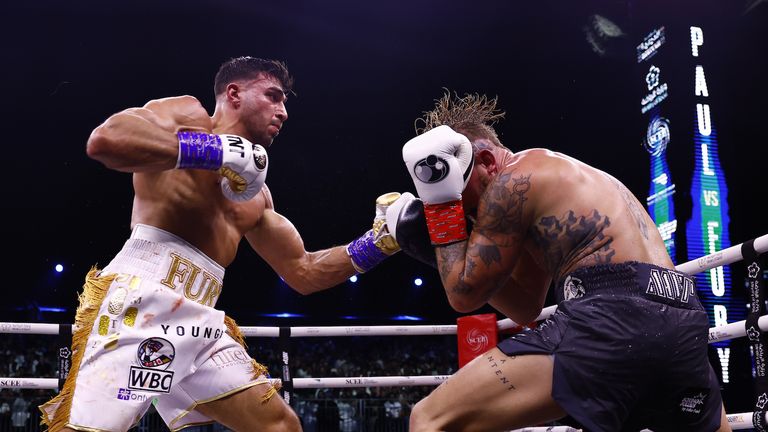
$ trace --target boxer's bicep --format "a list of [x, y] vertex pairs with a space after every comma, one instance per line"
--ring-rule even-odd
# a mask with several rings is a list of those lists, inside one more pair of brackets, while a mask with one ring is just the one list
[[294, 273], [301, 270], [303, 262], [306, 258], [306, 253], [303, 241], [298, 231], [292, 223], [286, 218], [270, 208], [266, 208], [258, 225], [244, 235], [253, 249], [284, 279]]

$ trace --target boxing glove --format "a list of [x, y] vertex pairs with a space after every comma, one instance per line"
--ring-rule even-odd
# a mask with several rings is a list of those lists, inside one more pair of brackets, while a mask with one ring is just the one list
[[467, 239], [466, 223], [461, 198], [461, 194], [470, 178], [473, 166], [474, 157], [471, 143], [465, 136], [454, 131], [446, 125], [442, 125], [426, 132], [408, 141], [402, 149], [402, 156], [419, 196], [424, 201], [424, 210], [431, 242], [435, 245], [443, 245]]
[[386, 217], [387, 209], [401, 198], [401, 194], [396, 192], [393, 192], [381, 195], [376, 199], [376, 209], [373, 223], [373, 227], [360, 237], [347, 245], [346, 250], [352, 262], [353, 266], [358, 273], [364, 273], [368, 271], [390, 256], [399, 251], [400, 247], [390, 232]]
[[406, 191], [401, 198], [387, 208], [386, 213], [386, 223], [390, 230], [392, 236], [404, 253], [417, 260], [432, 267], [437, 268], [435, 252], [427, 230], [423, 202]]
[[233, 201], [247, 201], [256, 196], [264, 185], [268, 167], [268, 159], [266, 151], [261, 145], [255, 144], [240, 136], [228, 134], [220, 135], [189, 131], [182, 131], [178, 133], [179, 151], [176, 168], [218, 170], [222, 177], [221, 188], [225, 197]]

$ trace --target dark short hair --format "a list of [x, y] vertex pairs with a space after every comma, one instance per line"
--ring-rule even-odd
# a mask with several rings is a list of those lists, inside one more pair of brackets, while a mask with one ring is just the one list
[[238, 80], [255, 79], [260, 74], [264, 74], [272, 77], [278, 80], [281, 84], [286, 94], [292, 92], [293, 80], [288, 71], [286, 65], [281, 61], [246, 56], [229, 59], [221, 65], [215, 77], [214, 86], [214, 92], [216, 97], [225, 92], [227, 85]]

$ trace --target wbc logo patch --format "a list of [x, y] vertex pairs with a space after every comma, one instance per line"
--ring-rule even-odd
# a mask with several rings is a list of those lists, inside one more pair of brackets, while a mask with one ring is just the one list
[[175, 356], [175, 348], [170, 342], [162, 338], [154, 337], [145, 340], [140, 343], [137, 352], [137, 361], [143, 367], [131, 366], [130, 370], [128, 388], [131, 389], [155, 392], [169, 393], [171, 386], [174, 372], [164, 370], [169, 367]]

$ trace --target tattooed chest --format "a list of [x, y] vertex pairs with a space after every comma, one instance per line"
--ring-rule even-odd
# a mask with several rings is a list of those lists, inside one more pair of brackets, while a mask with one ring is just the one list
[[612, 244], [612, 237], [606, 234], [606, 230], [611, 224], [610, 219], [595, 210], [588, 214], [577, 214], [571, 210], [562, 216], [543, 216], [531, 230], [531, 236], [541, 254], [544, 267], [556, 277], [560, 276], [562, 272], [570, 270], [580, 263], [584, 265], [592, 265], [606, 263], [610, 263], [615, 253]]

